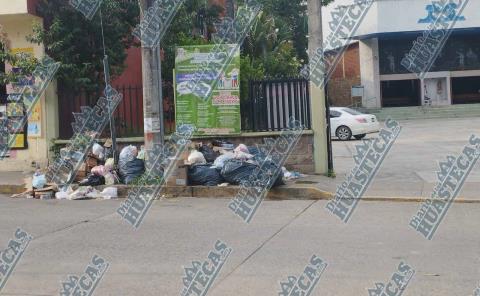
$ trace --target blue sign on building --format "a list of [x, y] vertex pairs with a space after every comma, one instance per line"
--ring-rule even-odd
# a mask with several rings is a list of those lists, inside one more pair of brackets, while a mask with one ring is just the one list
[[[458, 5], [455, 3], [449, 3], [444, 7], [438, 4], [431, 4], [426, 6], [426, 10], [428, 14], [425, 18], [421, 19], [418, 20], [418, 23], [433, 23], [438, 18], [435, 16], [441, 15], [445, 15], [443, 16], [447, 18], [443, 21], [449, 22], [450, 21], [464, 21], [466, 20], [464, 16], [458, 15], [457, 14]], [[443, 7], [444, 11], [441, 11]]]

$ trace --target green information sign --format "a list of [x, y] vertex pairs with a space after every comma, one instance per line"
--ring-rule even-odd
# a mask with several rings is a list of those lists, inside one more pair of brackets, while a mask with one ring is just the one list
[[[214, 45], [199, 45], [197, 46], [189, 46], [177, 47], [176, 51], [175, 68], [175, 104], [176, 124], [193, 124], [197, 130], [196, 135], [220, 135], [237, 134], [241, 132], [240, 102], [240, 52], [237, 50], [230, 62], [218, 78], [218, 82], [214, 88], [210, 96], [206, 99], [200, 98], [192, 94], [187, 86], [188, 81], [192, 79], [196, 73], [203, 73], [205, 64], [214, 59], [209, 55]], [[227, 49], [236, 47], [234, 45], [225, 45], [225, 54], [228, 54]], [[217, 74], [212, 71], [212, 73], [206, 73], [212, 78]]]

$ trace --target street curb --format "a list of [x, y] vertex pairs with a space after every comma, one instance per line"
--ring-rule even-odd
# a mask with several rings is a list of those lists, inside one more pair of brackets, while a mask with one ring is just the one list
[[17, 194], [21, 193], [25, 191], [25, 186], [24, 184], [20, 185], [2, 184], [0, 184], [0, 194]]
[[[367, 201], [382, 201], [401, 202], [424, 202], [433, 198], [429, 197], [389, 197], [375, 196], [372, 196], [368, 197], [363, 197], [360, 199]], [[454, 203], [480, 203], [480, 199], [471, 199], [459, 197], [458, 197], [453, 200]]]
[[[194, 198], [232, 198], [238, 193], [240, 186], [213, 187], [201, 186], [165, 186], [160, 190], [160, 194], [167, 198], [191, 197]], [[312, 186], [281, 186], [273, 188], [269, 191], [266, 197], [267, 200], [330, 200], [334, 198], [334, 193], [324, 191]], [[431, 197], [405, 197], [395, 196], [391, 197], [383, 196], [364, 196], [360, 200], [372, 202], [376, 201], [381, 202], [413, 202], [417, 203], [427, 201]], [[4, 185], [0, 184], [0, 194], [17, 194], [25, 191], [24, 185]], [[115, 185], [118, 191], [118, 198], [126, 198], [132, 186], [126, 185]], [[474, 199], [458, 197], [454, 199], [453, 203], [480, 203], [480, 199]], [[97, 190], [101, 191], [108, 186], [96, 186]]]
[[[168, 198], [181, 197], [208, 198], [225, 198], [234, 197], [238, 192], [241, 186], [212, 187], [202, 186], [165, 186], [160, 191], [160, 195], [164, 195]], [[334, 196], [330, 193], [322, 191], [314, 187], [277, 187], [270, 190], [265, 199], [276, 200], [326, 200], [330, 199]], [[128, 194], [128, 191], [131, 187], [127, 185], [115, 185], [117, 188], [119, 198], [126, 198]], [[102, 191], [106, 186], [99, 186], [95, 189]]]
[[[167, 198], [189, 197], [196, 198], [233, 198], [238, 192], [241, 186], [212, 187], [202, 186], [166, 186], [159, 192]], [[288, 186], [280, 186], [270, 189], [266, 197], [267, 200], [330, 200], [334, 198], [334, 194], [330, 192], [321, 190], [315, 187], [309, 186], [298, 186], [294, 187]], [[423, 202], [429, 199], [429, 197], [397, 197], [375, 196], [365, 196], [360, 199], [365, 201], [396, 202]], [[130, 186], [126, 185], [116, 185], [119, 193], [119, 198], [126, 198], [129, 190]], [[480, 203], [480, 199], [471, 199], [459, 197], [454, 200], [454, 203]], [[100, 186], [96, 188], [101, 191], [105, 186]]]

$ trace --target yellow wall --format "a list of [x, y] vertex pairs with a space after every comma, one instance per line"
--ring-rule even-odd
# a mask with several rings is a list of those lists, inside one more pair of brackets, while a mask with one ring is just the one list
[[[33, 162], [38, 162], [43, 168], [47, 165], [49, 143], [51, 139], [58, 136], [58, 101], [56, 89], [56, 82], [49, 85], [45, 92], [40, 98], [42, 113], [41, 121], [42, 133], [40, 138], [34, 138], [28, 137], [28, 150], [16, 150], [13, 157], [0, 160], [0, 171], [20, 171], [30, 169]], [[35, 56], [39, 58], [43, 57], [45, 52], [42, 45], [33, 44], [26, 41], [25, 37], [32, 33], [33, 22], [41, 22], [40, 18], [30, 15], [10, 15], [6, 16], [0, 14], [0, 23], [7, 34], [11, 42], [11, 48], [26, 48], [33, 47]], [[20, 1], [14, 0], [14, 6], [18, 4]], [[6, 9], [2, 6], [1, 11]]]
[[27, 0], [0, 0], [0, 2], [2, 2], [0, 6], [0, 15], [24, 14], [28, 13], [27, 12]]

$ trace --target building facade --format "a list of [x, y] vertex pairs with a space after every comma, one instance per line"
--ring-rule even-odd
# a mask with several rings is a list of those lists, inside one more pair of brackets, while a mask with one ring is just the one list
[[[50, 154], [49, 148], [53, 145], [51, 141], [59, 138], [68, 129], [68, 136], [64, 139], [69, 139], [73, 133], [71, 128], [72, 112], [80, 112], [80, 105], [89, 105], [85, 102], [73, 101], [72, 98], [63, 96], [55, 79], [41, 96], [36, 108], [28, 120], [28, 126], [23, 134], [17, 134], [15, 147], [11, 148], [9, 157], [0, 162], [0, 171], [20, 171], [29, 169], [38, 164], [42, 167], [46, 167]], [[36, 8], [39, 0], [8, 0], [8, 5], [0, 5], [0, 30], [7, 39], [12, 52], [21, 53], [28, 53], [40, 59], [46, 55], [44, 46], [28, 42], [26, 37], [32, 34], [34, 23], [43, 24], [43, 20], [37, 13]], [[141, 49], [133, 47], [127, 50], [126, 70], [112, 81], [113, 85], [123, 91], [124, 97], [129, 101], [120, 105], [116, 113], [120, 132], [123, 127], [123, 120], [131, 122], [130, 117], [134, 116], [138, 124], [137, 128], [143, 131], [142, 92], [142, 74]], [[8, 104], [9, 85], [0, 85], [0, 116], [6, 116]], [[8, 65], [0, 65], [0, 71], [9, 71]], [[130, 112], [134, 105], [136, 113]], [[29, 127], [36, 127], [35, 131]]]
[[352, 88], [362, 85], [361, 84], [359, 54], [359, 45], [357, 41], [348, 45], [344, 53], [336, 66], [336, 67], [327, 83], [327, 92], [330, 106], [335, 107], [351, 107], [361, 105], [361, 98], [352, 96]]
[[[435, 19], [440, 7], [428, 0], [376, 0], [372, 5], [369, 12], [352, 38], [359, 41], [359, 55], [361, 84], [364, 88], [364, 95], [362, 99], [362, 106], [369, 108], [430, 105], [435, 106], [480, 103], [480, 18], [478, 12], [480, 8], [480, 1], [472, 0], [468, 1], [450, 0], [450, 6], [456, 13], [449, 15], [445, 21], [452, 25], [451, 35], [446, 41], [434, 63], [425, 77], [421, 79], [401, 65], [401, 61], [411, 49], [417, 39]], [[466, 3], [464, 8], [461, 3]]]
[[[26, 169], [37, 163], [41, 165], [45, 165], [47, 160], [50, 140], [57, 137], [58, 125], [58, 103], [56, 91], [56, 82], [54, 81], [48, 87], [40, 98], [34, 111], [28, 121], [28, 126], [23, 133], [17, 134], [15, 146], [10, 152], [9, 158], [0, 161], [0, 170], [5, 171], [18, 171]], [[40, 60], [45, 54], [44, 46], [31, 43], [29, 43], [25, 37], [33, 33], [33, 22], [42, 23], [42, 19], [37, 16], [35, 8], [38, 0], [8, 0], [0, 6], [0, 21], [1, 29], [10, 43], [11, 52], [31, 54]], [[9, 87], [4, 85], [0, 85], [0, 107], [4, 116], [8, 115], [6, 111], [10, 103], [7, 99], [9, 91]], [[2, 71], [9, 65], [1, 65]]]

